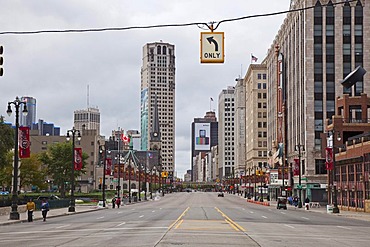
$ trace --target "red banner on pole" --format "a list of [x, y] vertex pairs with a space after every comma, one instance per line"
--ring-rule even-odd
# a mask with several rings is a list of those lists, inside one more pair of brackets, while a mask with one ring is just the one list
[[327, 147], [326, 150], [326, 169], [329, 170], [333, 170], [334, 166], [333, 161], [333, 149], [331, 147]]
[[299, 176], [300, 172], [300, 159], [294, 159], [295, 162], [294, 163], [293, 175], [295, 176]]
[[74, 151], [74, 170], [81, 170], [82, 168], [82, 148], [75, 148]]
[[19, 154], [20, 158], [29, 158], [30, 156], [30, 140], [29, 131], [29, 127], [24, 126], [20, 126], [22, 127], [19, 127]]
[[112, 160], [111, 158], [107, 158], [105, 162], [106, 162], [105, 176], [106, 175], [111, 175], [112, 164]]

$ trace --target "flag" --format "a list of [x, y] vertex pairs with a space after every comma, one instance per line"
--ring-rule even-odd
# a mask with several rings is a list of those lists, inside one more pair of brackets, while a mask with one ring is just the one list
[[112, 163], [112, 159], [110, 158], [106, 158], [106, 164], [105, 175], [111, 175]]
[[257, 62], [258, 58], [256, 57], [252, 54], [251, 55], [251, 61], [253, 62]]
[[214, 98], [210, 97], [210, 100], [213, 101], [213, 99]]
[[130, 141], [130, 137], [129, 136], [125, 136], [123, 133], [121, 136], [121, 140], [125, 143], [129, 143]]
[[29, 158], [30, 156], [30, 140], [29, 131], [29, 127], [24, 126], [20, 126], [22, 127], [19, 127], [19, 152], [20, 158]]
[[74, 170], [81, 170], [82, 168], [82, 148], [75, 148], [74, 151]]
[[326, 150], [326, 163], [325, 161], [326, 166], [326, 170], [333, 170], [334, 166], [333, 161], [333, 151], [331, 147], [327, 147]]
[[294, 164], [293, 175], [296, 176], [300, 174], [300, 159], [294, 159], [295, 164], [294, 162]]

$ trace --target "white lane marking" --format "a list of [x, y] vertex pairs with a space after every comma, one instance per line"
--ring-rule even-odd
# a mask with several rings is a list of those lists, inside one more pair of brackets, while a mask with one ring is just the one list
[[97, 219], [103, 219], [104, 217], [103, 215], [102, 217], [98, 217]]
[[255, 212], [251, 211], [249, 212], [252, 214]]
[[342, 226], [336, 226], [339, 228], [348, 229], [346, 230], [351, 230], [351, 228]]
[[284, 226], [291, 228], [296, 228], [293, 226], [289, 226], [291, 225], [284, 224]]
[[162, 210], [162, 208], [159, 209]]
[[268, 218], [265, 216], [261, 216], [266, 219]]
[[131, 210], [136, 210], [134, 208]]
[[144, 216], [144, 215], [140, 215], [139, 218], [145, 217]]
[[68, 225], [64, 225], [57, 227], [55, 228], [57, 229], [62, 228], [70, 226], [70, 224], [66, 224]]
[[304, 217], [300, 217], [307, 220], [309, 220], [309, 218]]
[[287, 214], [285, 212], [281, 212], [281, 214]]
[[273, 210], [269, 209], [267, 210], [271, 211]]
[[151, 211], [154, 213], [155, 211], [156, 210]]
[[242, 210], [245, 210], [243, 207]]
[[119, 224], [118, 223], [117, 227], [123, 225], [127, 223], [125, 222], [123, 222]]
[[118, 214], [122, 214], [124, 212], [118, 212]]

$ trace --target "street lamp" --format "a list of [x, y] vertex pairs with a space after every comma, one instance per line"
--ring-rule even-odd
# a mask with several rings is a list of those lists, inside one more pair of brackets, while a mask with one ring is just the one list
[[[331, 185], [332, 191], [332, 197], [333, 209], [333, 213], [340, 213], [337, 201], [337, 190], [335, 181], [336, 179], [336, 168], [335, 153], [336, 155], [335, 149], [340, 147], [334, 145], [336, 144], [334, 142], [333, 135], [335, 134], [335, 130], [333, 128], [330, 132], [329, 130], [330, 135], [329, 144], [328, 146], [331, 146], [333, 151], [333, 168], [331, 171], [331, 177], [332, 177], [330, 185]], [[337, 132], [337, 136], [336, 140], [338, 141], [342, 141], [341, 140], [340, 132]], [[330, 140], [332, 141], [330, 144]]]
[[298, 186], [299, 196], [298, 208], [302, 208], [302, 193], [301, 176], [301, 152], [304, 152], [304, 145], [298, 144], [295, 147], [295, 151], [298, 151], [299, 165], [299, 182]]
[[75, 207], [74, 188], [74, 184], [75, 180], [74, 173], [75, 152], [75, 137], [77, 133], [77, 138], [79, 142], [81, 139], [81, 134], [79, 130], [75, 129], [75, 127], [74, 126], [71, 130], [67, 130], [67, 136], [66, 138], [68, 142], [70, 139], [70, 134], [72, 134], [72, 155], [71, 174], [71, 192], [70, 205], [68, 209], [68, 212], [75, 212]]
[[11, 107], [12, 103], [15, 107], [16, 112], [15, 113], [15, 135], [14, 156], [14, 168], [13, 181], [12, 198], [12, 202], [10, 215], [10, 219], [13, 220], [19, 220], [20, 218], [19, 212], [17, 211], [18, 205], [17, 206], [18, 200], [18, 165], [19, 161], [18, 152], [18, 140], [19, 118], [19, 109], [22, 104], [24, 105], [22, 113], [26, 117], [28, 113], [27, 107], [25, 102], [20, 101], [18, 97], [13, 101], [8, 103], [7, 113], [9, 117], [12, 113]]
[[103, 206], [105, 209], [106, 203], [106, 185], [105, 181], [106, 177], [106, 168], [107, 156], [107, 152], [109, 153], [112, 151], [108, 150], [107, 151], [106, 145], [103, 145], [99, 151], [102, 155], [104, 151], [103, 164], [103, 173], [102, 192]]

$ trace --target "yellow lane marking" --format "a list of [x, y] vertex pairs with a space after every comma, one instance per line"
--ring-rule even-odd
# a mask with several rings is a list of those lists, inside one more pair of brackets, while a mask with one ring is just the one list
[[245, 229], [238, 224], [232, 220], [225, 214], [219, 209], [216, 207], [214, 208], [226, 219], [229, 224], [234, 226], [240, 230], [244, 232], [246, 231]]
[[186, 208], [182, 214], [167, 228], [170, 229], [179, 221], [180, 221], [180, 220], [190, 208], [189, 206], [188, 208]]
[[177, 228], [182, 224], [184, 220], [182, 218], [177, 225], [176, 224], [175, 229], [179, 229]]
[[227, 222], [234, 230], [239, 231], [240, 231], [236, 226], [226, 219], [224, 219], [226, 223]]

